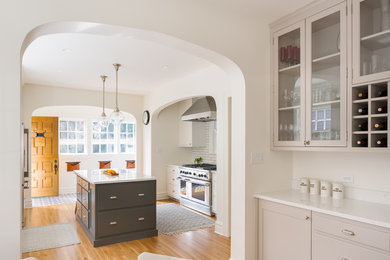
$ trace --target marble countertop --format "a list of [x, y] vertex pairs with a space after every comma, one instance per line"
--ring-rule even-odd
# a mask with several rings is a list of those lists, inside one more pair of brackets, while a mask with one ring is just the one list
[[113, 176], [108, 175], [102, 172], [107, 169], [102, 169], [100, 170], [75, 170], [74, 173], [78, 176], [92, 184], [110, 184], [115, 183], [132, 182], [145, 181], [156, 180], [156, 177], [152, 176], [149, 176], [137, 173], [135, 169], [112, 169], [119, 173], [119, 175]]
[[260, 194], [256, 194], [254, 198], [262, 199], [295, 207], [297, 207], [317, 212], [345, 218], [387, 228], [390, 228], [390, 205], [369, 202], [351, 199], [341, 199], [339, 200], [331, 198], [323, 198], [318, 195], [313, 195], [300, 193], [298, 190], [284, 190], [286, 191], [273, 192]]

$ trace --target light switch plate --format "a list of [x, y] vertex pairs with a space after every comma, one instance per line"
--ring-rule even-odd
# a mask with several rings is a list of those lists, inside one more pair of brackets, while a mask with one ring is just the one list
[[263, 163], [263, 153], [261, 152], [251, 152], [251, 155], [250, 160], [251, 164], [259, 164]]

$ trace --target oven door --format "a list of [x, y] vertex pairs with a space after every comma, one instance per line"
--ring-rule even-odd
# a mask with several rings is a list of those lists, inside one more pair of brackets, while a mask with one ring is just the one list
[[179, 177], [180, 183], [180, 197], [187, 198], [189, 198], [189, 192], [188, 192], [190, 185], [190, 180], [188, 179]]
[[210, 194], [211, 188], [210, 182], [198, 180], [191, 179], [189, 182], [189, 186], [190, 186], [187, 190], [188, 194], [187, 198], [198, 203], [208, 206], [212, 205], [211, 204]]

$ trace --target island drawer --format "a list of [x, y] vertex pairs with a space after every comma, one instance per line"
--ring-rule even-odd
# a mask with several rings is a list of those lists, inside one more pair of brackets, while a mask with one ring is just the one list
[[82, 200], [81, 193], [81, 191], [82, 189], [80, 184], [77, 184], [77, 200], [80, 201]]
[[109, 184], [99, 185], [97, 188], [97, 211], [125, 208], [149, 205], [155, 205], [156, 197], [156, 181], [144, 181], [142, 182], [135, 182], [125, 183]]
[[89, 214], [88, 209], [84, 208], [86, 207], [81, 206], [81, 219], [84, 224], [87, 228], [88, 230], [89, 226]]
[[85, 181], [86, 180], [81, 179], [81, 183], [80, 184], [84, 189], [88, 191], [89, 189], [89, 182]]
[[76, 203], [76, 214], [80, 219], [81, 217], [81, 209], [82, 207], [80, 202], [78, 200]]
[[81, 189], [81, 202], [88, 210], [89, 206], [89, 192], [86, 190], [82, 188]]
[[155, 206], [145, 206], [147, 207], [142, 207], [123, 209], [103, 212], [97, 213], [97, 220], [96, 237], [101, 237], [124, 233], [139, 231], [150, 229], [154, 229], [156, 224], [156, 219]]

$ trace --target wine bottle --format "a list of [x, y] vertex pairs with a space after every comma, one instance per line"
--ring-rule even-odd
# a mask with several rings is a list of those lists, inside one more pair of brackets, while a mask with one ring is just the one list
[[387, 107], [385, 106], [381, 106], [383, 107], [378, 107], [377, 110], [378, 113], [386, 113], [387, 111]]
[[363, 123], [359, 123], [357, 126], [358, 130], [361, 131], [367, 131], [368, 129], [368, 123], [366, 122], [361, 122]]
[[358, 146], [367, 146], [367, 138], [364, 138], [357, 140], [356, 143]]
[[357, 98], [360, 99], [367, 99], [367, 92], [365, 92], [361, 91], [357, 93]]
[[387, 138], [381, 138], [380, 140], [379, 138], [376, 142], [377, 145], [381, 147], [383, 147], [387, 146]]
[[387, 124], [385, 123], [379, 122], [381, 123], [375, 123], [374, 126], [375, 130], [386, 130], [387, 128]]
[[376, 93], [376, 97], [382, 97], [387, 96], [387, 90], [385, 89], [381, 89], [383, 90], [378, 90]]
[[357, 113], [360, 115], [366, 115], [367, 113], [367, 108], [365, 107], [360, 107], [359, 109], [358, 107]]

